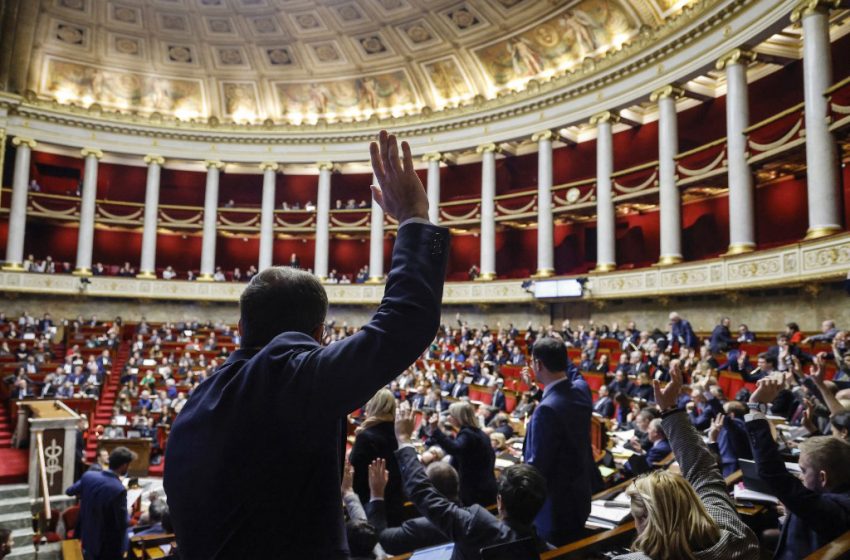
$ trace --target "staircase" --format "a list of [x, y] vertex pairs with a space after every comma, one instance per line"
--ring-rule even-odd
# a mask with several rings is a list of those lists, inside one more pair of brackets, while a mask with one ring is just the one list
[[110, 375], [106, 376], [94, 417], [93, 424], [90, 428], [85, 450], [85, 461], [90, 462], [95, 461], [97, 450], [97, 438], [94, 428], [99, 425], [108, 426], [112, 419], [112, 411], [116, 401], [121, 373], [130, 355], [130, 342], [125, 340], [121, 342], [113, 363]]
[[[0, 525], [12, 529], [13, 547], [11, 554], [5, 557], [6, 560], [58, 560], [62, 558], [61, 551], [61, 543], [41, 544], [37, 553], [33, 543], [34, 533], [32, 519], [32, 506], [28, 495], [29, 489], [27, 484], [0, 485]], [[68, 502], [63, 496], [62, 502]]]

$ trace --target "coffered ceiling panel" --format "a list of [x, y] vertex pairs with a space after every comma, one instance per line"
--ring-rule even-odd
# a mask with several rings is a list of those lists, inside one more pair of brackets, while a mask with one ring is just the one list
[[105, 110], [172, 115], [182, 119], [215, 119], [248, 122], [356, 121], [378, 116], [438, 111], [524, 89], [529, 82], [553, 79], [621, 48], [645, 29], [673, 24], [688, 0], [80, 0], [50, 0], [42, 3], [35, 51], [29, 66], [29, 88], [38, 96], [85, 106], [96, 103]]

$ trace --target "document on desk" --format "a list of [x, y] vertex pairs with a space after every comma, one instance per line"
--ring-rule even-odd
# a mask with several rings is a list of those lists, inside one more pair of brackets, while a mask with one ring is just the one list
[[621, 524], [629, 518], [631, 514], [631, 510], [628, 502], [621, 502], [616, 500], [594, 500], [591, 504], [591, 511], [588, 520], [588, 524], [604, 528], [611, 529]]
[[768, 494], [747, 489], [741, 486], [736, 486], [733, 490], [733, 497], [737, 500], [742, 501], [777, 504], [779, 503], [778, 498]]
[[132, 511], [134, 505], [141, 497], [143, 493], [143, 489], [140, 488], [136, 489], [131, 489], [127, 491], [127, 507], [128, 511]]

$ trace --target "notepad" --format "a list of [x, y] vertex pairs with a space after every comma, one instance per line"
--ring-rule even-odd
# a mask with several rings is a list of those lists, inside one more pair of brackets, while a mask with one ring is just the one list
[[743, 501], [757, 502], [778, 504], [779, 500], [775, 496], [747, 489], [742, 486], [736, 486], [733, 490], [733, 495], [736, 500]]
[[591, 511], [587, 523], [603, 528], [611, 529], [621, 524], [631, 516], [631, 510], [627, 503], [623, 503], [616, 500], [607, 501], [603, 500], [596, 500], [591, 503]]

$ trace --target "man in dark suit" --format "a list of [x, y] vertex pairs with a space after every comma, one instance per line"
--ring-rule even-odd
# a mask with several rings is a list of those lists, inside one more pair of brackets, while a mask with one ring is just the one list
[[671, 343], [679, 342], [681, 346], [693, 349], [697, 349], [699, 345], [699, 340], [694, 331], [690, 323], [675, 312], [671, 312], [669, 318], [671, 327], [670, 332]]
[[503, 389], [504, 383], [502, 379], [497, 379], [495, 388], [493, 394], [492, 403], [492, 407], [497, 409], [502, 412], [505, 412], [507, 407], [505, 395]]
[[589, 386], [581, 379], [567, 377], [568, 361], [565, 345], [561, 340], [547, 337], [538, 340], [532, 349], [533, 368], [537, 380], [545, 385], [542, 401], [535, 410], [528, 427], [524, 449], [525, 461], [539, 470], [546, 480], [548, 489], [548, 499], [534, 521], [542, 537], [556, 546], [561, 546], [581, 536], [590, 511], [591, 493], [596, 467], [593, 460], [590, 439], [590, 425], [593, 406]]
[[727, 317], [723, 317], [718, 325], [713, 330], [710, 339], [710, 349], [713, 354], [715, 354], [728, 351], [735, 340], [731, 334], [729, 327], [731, 323], [730, 319]]
[[[385, 462], [379, 460], [372, 463], [369, 467], [370, 500], [365, 507], [368, 520], [378, 532], [379, 543], [386, 553], [395, 555], [448, 542], [449, 538], [426, 517], [422, 516], [405, 521], [398, 527], [387, 527], [386, 509], [384, 496], [389, 474], [385, 466]], [[459, 495], [459, 477], [457, 472], [448, 462], [436, 461], [428, 465], [426, 472], [429, 480], [437, 492], [453, 503], [460, 504]]]
[[131, 463], [135, 457], [131, 451], [124, 447], [117, 447], [109, 455], [109, 469], [101, 471], [87, 471], [79, 480], [66, 490], [66, 494], [80, 498], [80, 509], [78, 521], [77, 532], [82, 542], [83, 553], [86, 560], [117, 560], [122, 558], [127, 549], [127, 529], [129, 520], [127, 507], [126, 490], [120, 480], [120, 476], [125, 476]]
[[537, 469], [527, 464], [514, 465], [504, 470], [499, 480], [497, 499], [498, 518], [477, 503], [467, 508], [451, 501], [437, 491], [430, 481], [411, 441], [413, 429], [413, 419], [410, 411], [401, 411], [396, 419], [396, 432], [399, 448], [395, 453], [402, 475], [404, 491], [419, 511], [451, 541], [455, 543], [452, 560], [481, 559], [480, 550], [485, 547], [508, 543], [525, 538], [531, 538], [537, 551], [541, 552], [552, 548], [535, 532], [533, 520], [546, 498], [546, 482]]
[[651, 448], [647, 451], [646, 456], [647, 462], [651, 466], [661, 462], [673, 451], [662, 428], [662, 419], [656, 418], [650, 422], [648, 430], [648, 436], [652, 444]]
[[456, 399], [468, 396], [469, 392], [469, 385], [465, 382], [465, 378], [462, 373], [458, 378], [453, 387], [450, 393], [450, 396]]
[[599, 386], [598, 395], [598, 399], [593, 407], [593, 411], [606, 418], [613, 418], [615, 411], [615, 406], [613, 401], [609, 395], [609, 388], [605, 385]]
[[320, 281], [309, 273], [287, 267], [270, 268], [254, 276], [239, 300], [241, 345], [220, 368], [198, 386], [175, 421], [169, 437], [164, 484], [182, 559], [242, 558], [276, 558], [284, 552], [290, 558], [348, 559], [341, 504], [340, 487], [345, 416], [412, 364], [430, 344], [439, 326], [442, 291], [448, 254], [448, 230], [431, 225], [427, 219], [428, 199], [414, 169], [410, 147], [403, 142], [401, 160], [396, 138], [382, 130], [378, 142], [371, 145], [372, 167], [381, 187], [372, 186], [374, 199], [400, 223], [383, 300], [372, 320], [357, 333], [326, 347], [322, 345], [328, 301]]
[[781, 530], [778, 546], [773, 557], [778, 560], [789, 560], [807, 557], [816, 550], [836, 539], [850, 528], [850, 468], [850, 446], [837, 438], [826, 436], [813, 437], [801, 442], [799, 463], [802, 473], [802, 481], [788, 472], [771, 433], [766, 414], [768, 404], [773, 402], [784, 386], [781, 376], [772, 376], [759, 380], [757, 388], [750, 397], [750, 413], [746, 415], [746, 425], [759, 475], [785, 507], [787, 515]]

